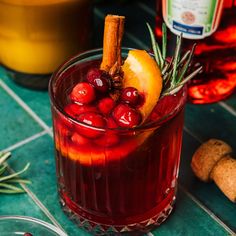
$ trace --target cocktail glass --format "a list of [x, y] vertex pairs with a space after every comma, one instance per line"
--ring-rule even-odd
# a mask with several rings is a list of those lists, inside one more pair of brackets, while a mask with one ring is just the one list
[[[64, 109], [68, 102], [68, 96], [74, 86], [85, 79], [88, 70], [95, 67], [99, 68], [102, 56], [102, 49], [97, 49], [80, 54], [63, 64], [52, 76], [49, 86], [54, 132], [56, 162], [59, 194], [63, 209], [76, 221], [79, 226], [97, 235], [129, 233], [146, 232], [152, 228], [161, 224], [171, 212], [175, 201], [182, 140], [182, 135], [184, 116], [184, 108], [187, 94], [185, 86], [175, 94], [166, 96], [159, 100], [148, 121], [135, 128], [98, 128], [80, 122], [74, 117], [66, 113]], [[84, 133], [97, 133], [96, 138], [84, 138]], [[127, 57], [128, 49], [122, 48], [122, 58]]]

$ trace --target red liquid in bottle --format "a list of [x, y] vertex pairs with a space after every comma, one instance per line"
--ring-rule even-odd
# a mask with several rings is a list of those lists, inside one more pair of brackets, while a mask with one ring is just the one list
[[[182, 139], [183, 119], [183, 108], [186, 98], [186, 89], [184, 88], [175, 95], [165, 97], [159, 101], [151, 116], [152, 122], [166, 116], [159, 124], [134, 132], [130, 131], [118, 132], [120, 142], [110, 147], [103, 146], [95, 139], [87, 140], [87, 143], [80, 144], [75, 142], [72, 137], [77, 131], [78, 126], [52, 106], [55, 142], [58, 183], [60, 195], [66, 210], [77, 219], [78, 224], [91, 232], [108, 232], [109, 228], [113, 231], [112, 235], [122, 230], [131, 232], [136, 231], [140, 232], [159, 224], [170, 214], [175, 197]], [[75, 84], [84, 79], [86, 73], [89, 69], [98, 66], [100, 62], [93, 61], [70, 67], [61, 76], [55, 84], [55, 96], [57, 105], [63, 109], [68, 103], [68, 95]]]
[[[216, 102], [226, 98], [234, 92], [236, 85], [236, 0], [224, 0], [224, 6], [222, 15], [219, 26], [215, 33], [203, 39], [196, 40], [184, 39], [183, 47], [187, 50], [195, 43], [197, 43], [194, 59], [195, 63], [193, 67], [201, 65], [203, 66], [203, 72], [199, 74], [189, 83], [188, 92], [189, 101], [196, 104], [202, 104]], [[162, 10], [162, 1], [158, 1], [157, 6], [156, 31], [157, 38], [160, 38], [161, 34], [161, 26], [163, 22], [161, 8]], [[171, 42], [175, 43], [174, 39], [175, 37], [173, 33], [169, 32], [168, 31]]]

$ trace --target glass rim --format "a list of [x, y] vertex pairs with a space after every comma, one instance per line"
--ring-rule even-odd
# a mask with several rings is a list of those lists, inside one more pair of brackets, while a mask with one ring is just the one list
[[28, 222], [35, 223], [53, 231], [55, 233], [59, 234], [61, 236], [68, 236], [63, 230], [58, 227], [51, 224], [42, 220], [32, 217], [27, 216], [15, 215], [3, 215], [1, 216], [0, 217], [0, 221], [9, 220], [22, 220]]
[[[175, 106], [177, 107], [171, 112], [155, 121], [151, 121], [146, 124], [144, 123], [132, 128], [119, 127], [115, 128], [108, 128], [96, 127], [79, 121], [68, 114], [58, 105], [53, 94], [54, 94], [53, 87], [53, 81], [62, 73], [72, 65], [79, 61], [79, 58], [86, 56], [90, 54], [94, 54], [94, 56], [99, 53], [102, 53], [103, 49], [101, 48], [97, 48], [95, 49], [91, 49], [75, 55], [70, 58], [60, 65], [57, 69], [52, 75], [49, 81], [48, 92], [49, 92], [50, 102], [54, 109], [66, 118], [71, 122], [82, 126], [87, 128], [91, 128], [99, 131], [103, 131], [109, 130], [122, 132], [127, 131], [139, 131], [153, 128], [159, 126], [163, 123], [170, 117], [175, 117], [184, 106], [185, 102], [179, 106]], [[180, 90], [175, 93], [170, 95], [170, 96], [174, 96], [180, 92], [185, 91], [186, 94], [186, 85], [184, 85]], [[122, 51], [128, 51], [136, 48], [122, 47]], [[153, 56], [155, 55], [149, 52], [148, 53]], [[162, 99], [164, 98], [159, 98], [158, 102]]]

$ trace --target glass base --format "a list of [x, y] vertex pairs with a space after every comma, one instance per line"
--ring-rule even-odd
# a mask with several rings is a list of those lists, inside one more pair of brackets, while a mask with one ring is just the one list
[[125, 225], [108, 225], [102, 224], [95, 222], [83, 217], [82, 215], [79, 215], [72, 211], [66, 204], [63, 198], [60, 197], [60, 202], [62, 206], [63, 211], [68, 215], [70, 219], [76, 223], [79, 227], [93, 234], [94, 235], [100, 235], [98, 236], [105, 235], [110, 236], [121, 235], [134, 236], [143, 235], [143, 233], [146, 233], [162, 224], [168, 217], [171, 213], [173, 209], [175, 202], [176, 197], [174, 195], [173, 197], [169, 203], [165, 206], [163, 210], [156, 215], [148, 219], [136, 223]]

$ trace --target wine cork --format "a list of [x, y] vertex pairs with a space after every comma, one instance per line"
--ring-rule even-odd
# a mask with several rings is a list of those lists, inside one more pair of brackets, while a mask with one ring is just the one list
[[226, 143], [220, 140], [216, 139], [210, 139], [199, 147], [194, 154], [191, 162], [191, 166], [194, 173], [199, 179], [205, 182], [209, 182], [212, 180], [211, 179], [210, 175], [213, 168], [220, 159], [228, 154], [232, 153], [232, 148]]
[[236, 159], [234, 159], [230, 156], [226, 156], [219, 160], [214, 167], [211, 173], [211, 177], [214, 181], [215, 183], [221, 190], [232, 202], [236, 202]]

